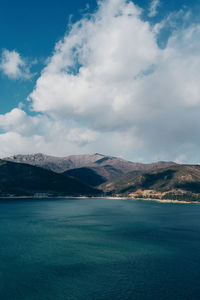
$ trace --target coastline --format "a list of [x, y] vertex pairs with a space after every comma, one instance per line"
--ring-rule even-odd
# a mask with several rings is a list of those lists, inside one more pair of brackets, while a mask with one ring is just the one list
[[163, 199], [155, 198], [141, 198], [125, 197], [120, 197], [114, 196], [112, 197], [103, 197], [101, 198], [105, 198], [113, 200], [125, 200], [140, 201], [140, 200], [143, 201], [150, 201], [164, 203], [179, 203], [188, 204], [199, 203], [200, 205], [200, 201], [185, 201], [181, 200], [167, 199], [161, 200]]
[[142, 201], [149, 201], [163, 203], [170, 203], [175, 204], [179, 203], [184, 204], [200, 204], [200, 201], [185, 201], [181, 200], [165, 199], [164, 200], [157, 198], [139, 198], [129, 197], [109, 196], [97, 196], [99, 197], [91, 196], [42, 196], [38, 197], [30, 196], [0, 196], [0, 199], [36, 199], [34, 200], [41, 199], [73, 199], [71, 198], [76, 199], [101, 199], [120, 200]]

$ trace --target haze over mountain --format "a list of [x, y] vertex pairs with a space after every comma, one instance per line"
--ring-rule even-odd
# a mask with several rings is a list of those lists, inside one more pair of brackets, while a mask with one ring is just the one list
[[36, 154], [22, 155], [17, 155], [5, 158], [3, 160], [11, 161], [19, 163], [24, 163], [45, 168], [46, 169], [59, 173], [65, 172], [65, 174], [75, 177], [85, 183], [94, 186], [96, 186], [108, 180], [112, 180], [122, 175], [131, 171], [139, 171], [150, 170], [156, 168], [160, 168], [170, 166], [176, 164], [173, 162], [159, 162], [148, 164], [138, 163], [125, 160], [121, 158], [105, 155], [97, 153], [93, 154], [76, 155], [72, 155], [64, 157], [56, 157], [42, 154], [41, 152]]

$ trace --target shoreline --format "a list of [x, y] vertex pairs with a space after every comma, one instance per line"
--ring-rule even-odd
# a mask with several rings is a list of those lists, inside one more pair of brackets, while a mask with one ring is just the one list
[[200, 201], [185, 201], [181, 200], [165, 199], [164, 200], [157, 198], [137, 198], [129, 197], [109, 196], [97, 196], [99, 197], [89, 196], [42, 196], [38, 197], [30, 196], [0, 196], [0, 199], [36, 199], [34, 200], [41, 199], [103, 199], [118, 200], [122, 200], [141, 201], [149, 201], [163, 203], [170, 203], [175, 204], [179, 203], [184, 204], [200, 204]]
[[140, 201], [140, 200], [143, 201], [150, 201], [164, 203], [179, 203], [188, 204], [199, 203], [200, 205], [200, 201], [185, 201], [181, 200], [167, 199], [161, 200], [163, 199], [155, 198], [141, 198], [125, 197], [102, 197], [105, 198], [113, 200], [125, 200]]

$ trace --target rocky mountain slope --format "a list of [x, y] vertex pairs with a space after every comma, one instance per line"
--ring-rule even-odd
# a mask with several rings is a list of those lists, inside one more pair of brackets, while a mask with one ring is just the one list
[[34, 196], [35, 194], [39, 195], [44, 193], [48, 195], [59, 196], [59, 195], [64, 196], [68, 195], [72, 196], [87, 195], [98, 195], [99, 191], [86, 185], [82, 183], [76, 179], [65, 175], [55, 173], [49, 170], [44, 169], [39, 167], [33, 166], [26, 164], [22, 164], [0, 160], [0, 196], [7, 196], [11, 195], [18, 196]]
[[[136, 163], [125, 160], [121, 158], [103, 155], [98, 153], [94, 154], [76, 155], [72, 155], [64, 157], [57, 157], [36, 153], [38, 154], [24, 155], [17, 155], [10, 157], [4, 158], [4, 160], [20, 163], [24, 163], [32, 165], [41, 167], [59, 173], [65, 172], [69, 175], [73, 176], [82, 181], [92, 186], [96, 186], [106, 181], [114, 179], [122, 175], [131, 171], [142, 171], [170, 166], [176, 164], [172, 162], [159, 162], [148, 164]], [[69, 172], [66, 171], [72, 170]]]
[[111, 182], [108, 182], [100, 186], [105, 193], [112, 195], [123, 196], [127, 196], [137, 198], [151, 198], [166, 199], [191, 200], [200, 200], [200, 165], [175, 165], [166, 168], [156, 169], [150, 171], [139, 173], [137, 171], [126, 174]]
[[[90, 162], [89, 166], [70, 169], [62, 173], [57, 173], [38, 166], [31, 165], [30, 157], [28, 157], [29, 164], [22, 163], [23, 158], [19, 164], [10, 159], [10, 161], [0, 160], [0, 196], [35, 196], [39, 195], [58, 196], [77, 196], [81, 195], [90, 196], [108, 195], [130, 197], [135, 198], [170, 199], [174, 199], [192, 201], [200, 201], [200, 165], [178, 165], [171, 163], [161, 162], [147, 165], [131, 163], [117, 158], [103, 156], [99, 154], [94, 154], [91, 159], [90, 156], [80, 157], [76, 157], [71, 165], [79, 165]], [[39, 161], [44, 162], [43, 155], [41, 161], [36, 154], [33, 158], [34, 164]], [[137, 165], [133, 171], [123, 174], [128, 168], [128, 164], [131, 169], [135, 165]], [[144, 169], [152, 167], [150, 171]], [[113, 181], [112, 176], [117, 177]], [[106, 182], [110, 177], [112, 180]], [[98, 185], [98, 189], [93, 187]]]

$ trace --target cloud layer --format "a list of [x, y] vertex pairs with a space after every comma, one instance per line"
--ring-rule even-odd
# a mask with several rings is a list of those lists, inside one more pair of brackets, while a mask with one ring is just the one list
[[160, 6], [160, 0], [152, 0], [151, 4], [150, 5], [149, 12], [148, 16], [151, 17], [155, 17], [157, 15], [159, 6]]
[[[199, 114], [200, 110], [200, 54], [199, 50], [200, 42], [200, 25], [195, 24], [173, 31], [165, 48], [161, 49], [157, 43], [159, 28], [163, 28], [163, 23], [154, 25], [147, 21], [143, 20], [141, 16], [142, 10], [131, 2], [123, 0], [106, 0], [99, 2], [98, 10], [93, 14], [82, 18], [79, 22], [71, 25], [64, 38], [56, 44], [53, 54], [40, 76], [33, 91], [28, 97], [32, 110], [37, 114], [32, 118], [19, 109], [8, 114], [0, 116], [0, 127], [7, 131], [0, 136], [8, 145], [10, 136], [15, 133], [22, 144], [21, 149], [13, 149], [14, 152], [28, 152], [29, 144], [32, 152], [39, 151], [44, 151], [48, 153], [63, 155], [73, 152], [78, 153], [89, 151], [119, 154], [136, 160], [140, 159], [145, 161], [163, 159], [198, 161], [200, 143], [198, 139], [200, 124]], [[20, 118], [34, 138], [32, 145], [26, 133], [27, 129], [20, 125]], [[152, 5], [151, 16], [155, 15], [159, 2], [153, 0]], [[19, 130], [14, 130], [17, 122]]]
[[2, 52], [2, 54], [0, 66], [0, 70], [7, 76], [12, 79], [29, 79], [31, 76], [29, 68], [26, 63], [24, 59], [21, 57], [19, 53], [14, 50], [12, 51], [10, 51], [6, 49], [5, 48]]

